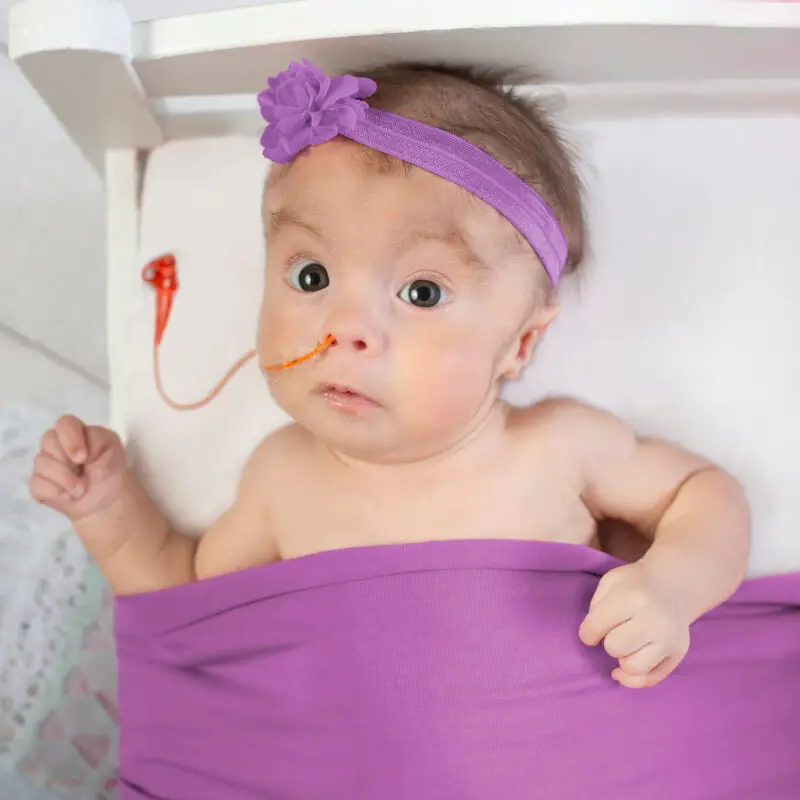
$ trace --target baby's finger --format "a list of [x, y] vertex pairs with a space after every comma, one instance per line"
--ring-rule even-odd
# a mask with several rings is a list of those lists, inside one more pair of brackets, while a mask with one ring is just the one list
[[55, 429], [50, 428], [43, 436], [40, 443], [40, 450], [58, 460], [63, 461], [69, 461], [66, 453], [60, 442]]
[[613, 629], [605, 638], [604, 646], [609, 655], [616, 659], [622, 659], [636, 653], [652, 642], [652, 631], [647, 619], [642, 616], [637, 616]]
[[31, 496], [36, 502], [56, 507], [68, 504], [72, 499], [68, 493], [55, 484], [45, 478], [35, 474], [31, 478], [29, 484], [29, 492]]
[[92, 455], [90, 449], [90, 459], [84, 467], [84, 475], [89, 485], [94, 484], [97, 482], [102, 482], [120, 473], [120, 469], [124, 467], [124, 455], [119, 455], [114, 448], [109, 447], [99, 451], [98, 455]]
[[67, 464], [45, 453], [39, 453], [34, 460], [34, 475], [54, 484], [60, 491], [65, 491], [72, 499], [77, 499], [83, 495], [85, 488], [81, 480], [70, 468]]
[[74, 416], [69, 415], [59, 418], [54, 428], [59, 442], [68, 458], [76, 464], [84, 463], [88, 455], [85, 428], [82, 422]]
[[627, 688], [636, 689], [649, 688], [657, 684], [662, 681], [672, 673], [679, 664], [681, 659], [676, 657], [671, 657], [664, 660], [651, 671], [644, 675], [631, 675], [620, 668], [616, 669], [612, 672], [612, 678]]
[[124, 452], [121, 442], [117, 434], [107, 428], [96, 426], [87, 426], [85, 430], [86, 439], [88, 450], [88, 457], [90, 461], [95, 462], [102, 458], [107, 462], [109, 457]]
[[630, 620], [630, 614], [615, 601], [611, 593], [592, 607], [579, 628], [579, 637], [584, 644], [591, 646], [595, 646], [616, 627]]
[[614, 569], [602, 576], [596, 588], [589, 607], [592, 608], [599, 603], [620, 580], [621, 569]]
[[621, 670], [630, 675], [636, 675], [641, 676], [646, 675], [656, 669], [666, 658], [667, 654], [662, 646], [651, 642], [631, 655], [621, 658], [619, 662]]

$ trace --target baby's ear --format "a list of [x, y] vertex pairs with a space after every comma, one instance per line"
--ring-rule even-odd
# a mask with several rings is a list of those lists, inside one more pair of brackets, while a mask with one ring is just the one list
[[520, 329], [515, 339], [514, 345], [510, 350], [505, 367], [502, 372], [502, 377], [512, 380], [518, 378], [522, 372], [529, 364], [536, 347], [547, 329], [557, 316], [560, 310], [559, 306], [547, 304], [536, 308]]

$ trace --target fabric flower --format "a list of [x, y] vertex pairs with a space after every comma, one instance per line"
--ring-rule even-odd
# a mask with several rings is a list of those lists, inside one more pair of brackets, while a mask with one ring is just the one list
[[324, 143], [335, 137], [341, 129], [351, 128], [364, 119], [367, 104], [362, 99], [372, 95], [377, 87], [374, 81], [349, 75], [330, 77], [305, 58], [302, 64], [292, 62], [287, 69], [268, 79], [268, 87], [257, 95], [262, 117], [269, 123], [260, 139], [264, 156], [274, 162], [283, 163], [290, 161], [306, 147]]

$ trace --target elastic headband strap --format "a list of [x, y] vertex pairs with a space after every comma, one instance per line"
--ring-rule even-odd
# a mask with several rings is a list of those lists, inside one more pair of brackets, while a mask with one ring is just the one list
[[455, 135], [435, 127], [392, 113], [369, 108], [362, 98], [370, 96], [377, 88], [372, 80], [346, 75], [329, 78], [307, 60], [301, 65], [292, 62], [289, 68], [269, 80], [267, 89], [258, 95], [262, 115], [269, 124], [261, 139], [265, 157], [282, 164], [290, 160], [306, 147], [323, 143], [339, 135], [414, 165], [460, 186], [494, 208], [512, 224], [528, 242], [538, 257], [554, 286], [562, 275], [568, 256], [567, 241], [555, 216], [538, 193], [483, 150]]
[[426, 170], [460, 186], [498, 211], [523, 235], [539, 258], [554, 286], [558, 282], [566, 262], [567, 244], [558, 222], [540, 195], [488, 154], [464, 139], [441, 129], [391, 113], [370, 108], [366, 110], [364, 120], [353, 128], [340, 130], [340, 134], [357, 142]]

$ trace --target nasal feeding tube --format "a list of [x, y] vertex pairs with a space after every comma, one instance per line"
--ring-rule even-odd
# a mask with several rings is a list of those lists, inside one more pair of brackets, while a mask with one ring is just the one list
[[[142, 280], [153, 286], [156, 292], [156, 311], [153, 348], [153, 362], [155, 383], [158, 393], [167, 405], [176, 410], [195, 410], [205, 405], [215, 398], [229, 381], [256, 353], [255, 349], [248, 351], [235, 362], [205, 397], [191, 403], [178, 403], [168, 396], [163, 386], [160, 372], [159, 349], [169, 319], [175, 296], [179, 287], [176, 261], [173, 255], [167, 254], [152, 261], [142, 269]], [[335, 337], [329, 333], [319, 344], [310, 351], [300, 356], [278, 364], [263, 364], [262, 368], [269, 371], [276, 371], [293, 367], [303, 363], [313, 358], [335, 343]]]

